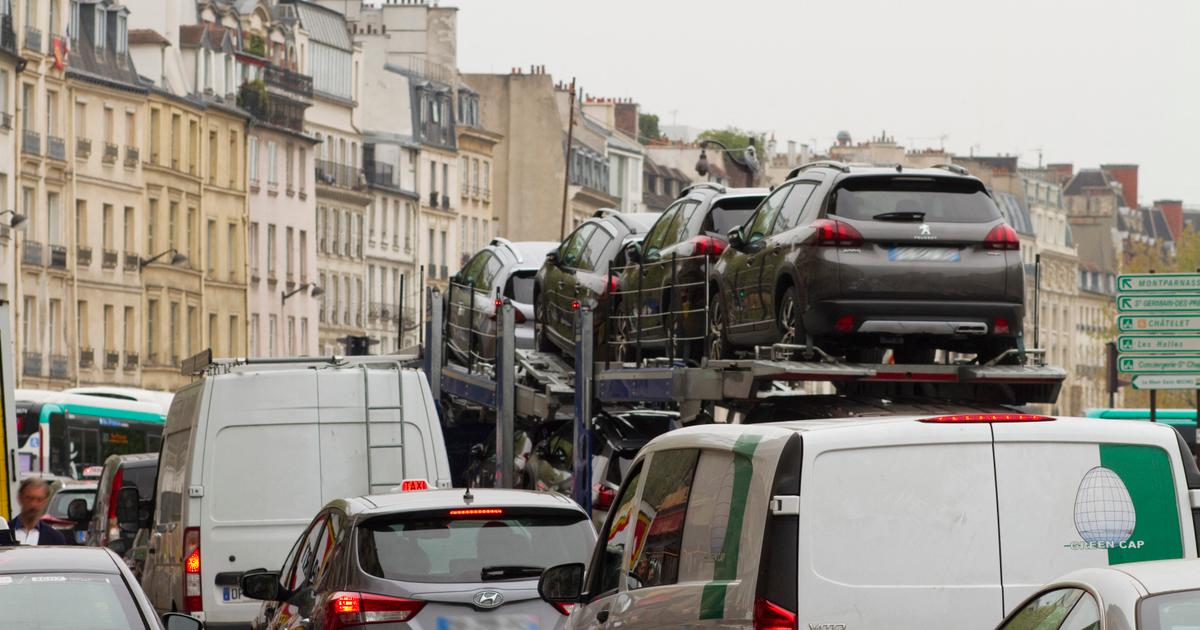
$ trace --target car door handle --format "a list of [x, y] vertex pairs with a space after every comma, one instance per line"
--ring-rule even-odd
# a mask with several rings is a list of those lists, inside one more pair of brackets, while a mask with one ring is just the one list
[[608, 609], [605, 609], [598, 612], [596, 616], [596, 621], [599, 623], [604, 623], [609, 619], [610, 614]]

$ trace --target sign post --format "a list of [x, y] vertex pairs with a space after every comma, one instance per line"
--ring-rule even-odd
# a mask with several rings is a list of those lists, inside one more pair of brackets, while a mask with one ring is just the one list
[[1197, 412], [1200, 420], [1200, 269], [1195, 273], [1175, 273], [1121, 274], [1117, 280], [1117, 327], [1119, 334], [1116, 343], [1118, 373], [1131, 375], [1134, 390], [1149, 390], [1151, 422], [1155, 421], [1157, 413], [1157, 390], [1195, 389], [1197, 393]]

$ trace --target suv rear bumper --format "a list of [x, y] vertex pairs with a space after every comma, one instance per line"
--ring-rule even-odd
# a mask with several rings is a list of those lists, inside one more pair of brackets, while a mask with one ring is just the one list
[[[1014, 336], [1022, 330], [1023, 313], [1024, 309], [1022, 303], [930, 300], [828, 300], [815, 303], [804, 315], [805, 330], [811, 335], [858, 334], [900, 335], [915, 334], [932, 336], [969, 338], [995, 335]], [[853, 317], [853, 327], [851, 331], [838, 330], [837, 321], [846, 316]], [[1008, 325], [1008, 333], [995, 333], [996, 319], [1004, 319]], [[980, 323], [987, 327], [981, 330]]]

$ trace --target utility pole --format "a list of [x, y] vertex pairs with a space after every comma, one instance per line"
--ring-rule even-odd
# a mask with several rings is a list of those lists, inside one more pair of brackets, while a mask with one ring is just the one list
[[568, 205], [568, 196], [570, 180], [571, 164], [571, 153], [573, 141], [574, 115], [574, 110], [576, 95], [576, 82], [573, 76], [569, 89], [569, 104], [568, 113], [569, 121], [568, 126], [567, 147], [565, 163], [564, 181], [562, 203], [562, 212], [560, 224], [560, 238], [565, 238], [565, 229], [567, 221]]

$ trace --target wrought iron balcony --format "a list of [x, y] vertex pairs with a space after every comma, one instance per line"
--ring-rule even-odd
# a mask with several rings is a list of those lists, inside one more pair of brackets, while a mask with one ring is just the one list
[[130, 369], [137, 367], [139, 362], [139, 357], [138, 353], [134, 352], [125, 352], [125, 368]]
[[91, 265], [92, 255], [92, 247], [81, 245], [77, 247], [77, 266], [88, 267]]
[[434, 191], [429, 194], [429, 206], [432, 208], [438, 208], [438, 201], [439, 197], [438, 192]]
[[41, 156], [41, 133], [27, 129], [23, 132], [22, 147], [22, 153], [37, 156]]
[[81, 368], [91, 368], [94, 364], [94, 350], [91, 348], [81, 348], [79, 354], [79, 364]]
[[448, 279], [448, 267], [445, 265], [440, 265], [440, 275], [441, 279]]
[[44, 266], [44, 248], [43, 244], [35, 241], [26, 240], [22, 243], [23, 249], [22, 260], [23, 264], [35, 266]]
[[117, 161], [119, 154], [119, 145], [109, 142], [105, 142], [103, 158], [104, 163], [112, 164]]
[[377, 186], [397, 188], [394, 175], [394, 168], [391, 164], [379, 163], [369, 163], [365, 165], [365, 173], [370, 184]]
[[67, 265], [67, 249], [65, 246], [53, 244], [49, 246], [50, 254], [50, 260], [49, 267], [53, 269], [65, 269]]
[[27, 351], [22, 353], [23, 362], [22, 369], [23, 376], [40, 377], [43, 375], [43, 366], [44, 358], [42, 354], [37, 352], [29, 352]]
[[315, 160], [315, 169], [317, 182], [324, 185], [357, 190], [365, 188], [365, 177], [360, 169], [326, 160]]
[[69, 376], [68, 359], [67, 355], [52, 354], [50, 357], [50, 377], [57, 379], [64, 379]]
[[451, 209], [450, 198], [448, 195], [442, 195], [442, 208], [447, 209]]
[[24, 48], [26, 49], [35, 51], [40, 53], [42, 45], [42, 30], [30, 26], [26, 26], [25, 31], [25, 35]]
[[104, 249], [102, 253], [102, 267], [105, 269], [114, 269], [117, 267], [119, 258], [118, 252], [114, 250]]
[[312, 100], [312, 77], [274, 65], [267, 65], [264, 72], [264, 81], [267, 87], [279, 90], [306, 100]]
[[248, 83], [242, 85], [238, 95], [238, 105], [250, 113], [257, 119], [264, 122], [296, 131], [303, 131], [304, 125], [304, 112], [307, 104], [295, 101], [270, 93], [259, 83]]
[[63, 138], [51, 135], [47, 135], [47, 157], [60, 161], [66, 161], [66, 156], [65, 143]]
[[117, 368], [119, 363], [119, 353], [111, 351], [106, 351], [105, 355], [104, 368], [106, 369], [113, 370]]
[[11, 12], [0, 17], [0, 47], [12, 54], [17, 55], [17, 46], [16, 35], [13, 24], [13, 17]]
[[91, 140], [87, 138], [77, 137], [76, 140], [76, 157], [80, 159], [86, 159], [90, 157], [91, 151]]
[[130, 252], [124, 252], [124, 270], [136, 272], [140, 270], [140, 258], [136, 253]]
[[130, 168], [134, 167], [138, 164], [140, 157], [140, 152], [138, 148], [127, 146], [125, 148], [125, 166]]

